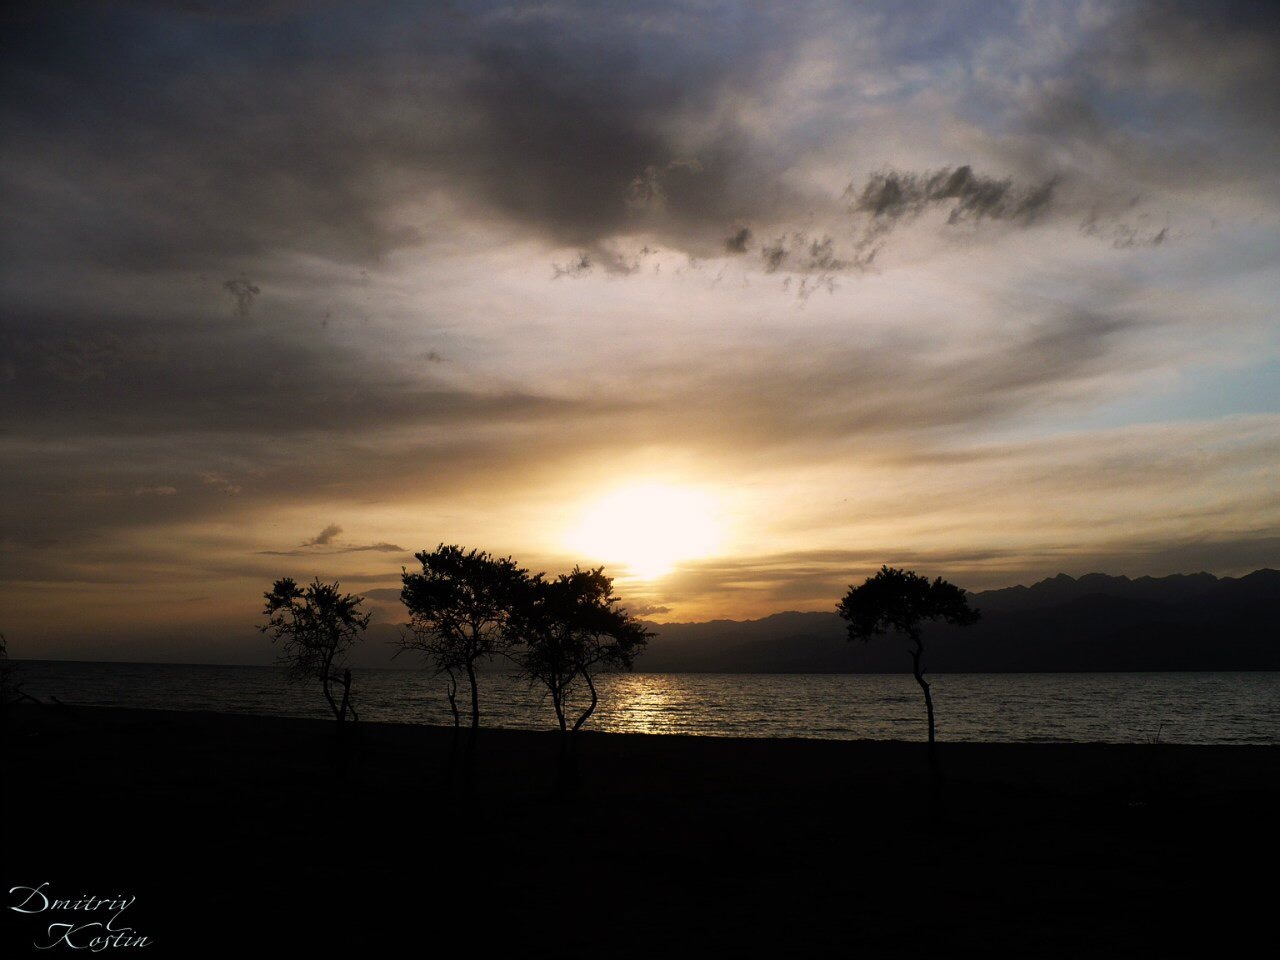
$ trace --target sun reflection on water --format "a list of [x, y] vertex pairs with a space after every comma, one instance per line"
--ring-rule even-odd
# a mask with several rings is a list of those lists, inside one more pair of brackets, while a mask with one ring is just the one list
[[650, 678], [633, 675], [620, 675], [612, 679], [612, 691], [616, 700], [610, 710], [613, 728], [621, 731], [643, 733], [669, 733], [678, 732], [681, 725], [678, 720], [680, 713], [667, 684], [654, 684]]

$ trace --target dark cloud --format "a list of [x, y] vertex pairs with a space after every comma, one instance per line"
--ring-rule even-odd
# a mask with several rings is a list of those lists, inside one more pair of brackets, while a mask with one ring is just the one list
[[[257, 551], [258, 555], [271, 556], [305, 557], [320, 555], [336, 555], [366, 553], [394, 553], [407, 554], [411, 552], [398, 545], [386, 542], [363, 545], [332, 545], [328, 540], [321, 544], [314, 540], [303, 544], [304, 549], [318, 546], [329, 547], [329, 549], [318, 550], [312, 549], [266, 550]], [[341, 533], [341, 527], [329, 527], [326, 531], [333, 529]]]
[[[639, 232], [654, 234], [669, 245], [692, 252], [712, 251], [719, 245], [718, 226], [759, 208], [758, 192], [749, 181], [753, 172], [742, 134], [730, 119], [703, 125], [695, 138], [677, 132], [681, 124], [711, 112], [724, 86], [749, 75], [761, 55], [750, 34], [709, 45], [659, 26], [664, 17], [677, 17], [700, 27], [715, 13], [671, 7], [649, 19], [534, 16], [521, 23], [518, 34], [493, 29], [470, 37], [456, 93], [470, 120], [440, 164], [448, 179], [479, 203], [561, 245], [589, 250], [599, 266], [608, 268], [599, 251], [610, 239]], [[651, 45], [661, 35], [661, 49]]]
[[304, 543], [302, 546], [327, 546], [342, 532], [343, 528], [336, 524], [329, 524], [318, 534], [313, 538]]
[[729, 115], [705, 124], [723, 90], [747, 83], [767, 52], [754, 27], [710, 45], [699, 39], [718, 15], [673, 5], [633, 19], [620, 10], [595, 16], [549, 8], [518, 17], [477, 8], [475, 17], [393, 3], [358, 11], [337, 6], [223, 22], [164, 5], [79, 7], [73, 16], [33, 3], [3, 41], [0, 106], [9, 166], [2, 184], [7, 206], [6, 254], [70, 256], [143, 273], [167, 267], [231, 268], [225, 288], [241, 313], [250, 309], [255, 284], [239, 275], [244, 259], [285, 250], [366, 263], [424, 239], [426, 223], [404, 221], [401, 206], [441, 189], [466, 209], [507, 219], [556, 245], [592, 250], [611, 238], [638, 230], [657, 233], [681, 249], [717, 249], [724, 224], [765, 209], [748, 140]]
[[578, 254], [575, 259], [563, 265], [553, 264], [553, 279], [558, 279], [565, 276], [575, 278], [587, 275], [593, 269], [593, 262], [589, 253], [584, 251]]
[[1091, 211], [1081, 223], [1080, 232], [1086, 236], [1097, 237], [1110, 241], [1112, 247], [1116, 249], [1127, 249], [1135, 247], [1153, 247], [1160, 246], [1168, 240], [1170, 235], [1170, 228], [1167, 222], [1161, 225], [1148, 214], [1138, 211], [1132, 220], [1127, 219], [1106, 221], [1095, 211]]
[[159, 486], [144, 486], [136, 487], [133, 492], [135, 496], [175, 496], [178, 492], [175, 487], [167, 485], [161, 485]]
[[835, 239], [827, 235], [816, 238], [803, 231], [795, 231], [787, 235], [780, 236], [761, 247], [761, 258], [764, 272], [769, 274], [784, 272], [788, 274], [783, 281], [784, 290], [791, 291], [793, 275], [801, 275], [795, 289], [799, 299], [804, 300], [821, 288], [834, 293], [837, 276], [849, 271], [864, 271], [872, 267], [878, 248], [870, 242], [858, 242], [851, 246], [847, 254], [837, 256]]
[[888, 170], [873, 174], [860, 189], [851, 184], [846, 191], [852, 211], [869, 215], [877, 226], [919, 216], [925, 209], [938, 208], [946, 212], [948, 225], [988, 220], [1004, 220], [1027, 223], [1032, 221], [1051, 204], [1056, 180], [1051, 178], [1035, 184], [1015, 185], [1013, 180], [975, 174], [969, 165], [953, 168], [945, 168], [920, 174]]
[[[625, 229], [629, 214], [627, 200], [647, 168], [668, 158], [669, 148], [657, 131], [657, 116], [683, 97], [675, 82], [636, 83], [641, 68], [629, 45], [607, 41], [604, 49], [586, 52], [569, 39], [555, 40], [535, 34], [519, 44], [485, 43], [477, 48], [463, 92], [465, 105], [475, 119], [466, 165], [457, 171], [482, 200], [518, 221], [539, 226], [565, 245], [586, 245]], [[598, 73], [603, 58], [614, 59], [615, 82], [603, 85]]]
[[1280, 145], [1280, 59], [1273, 53], [1280, 45], [1280, 20], [1275, 5], [1241, 0], [1210, 4], [1184, 0], [1142, 0], [1115, 8], [1095, 26], [1076, 35], [1077, 49], [1054, 69], [1041, 69], [1011, 97], [1007, 87], [997, 87], [984, 102], [989, 110], [1006, 112], [1017, 135], [998, 142], [997, 150], [1029, 176], [1066, 169], [1074, 197], [1073, 216], [1084, 210], [1099, 223], [1101, 240], [1123, 231], [1138, 192], [1151, 217], [1164, 216], [1160, 196], [1194, 193], [1216, 198], [1245, 191], [1276, 197], [1280, 180], [1271, 157]]
[[789, 253], [785, 237], [781, 237], [761, 247], [761, 255], [765, 272], [770, 273], [776, 272], [782, 268], [786, 261]]
[[238, 316], [243, 317], [249, 316], [255, 297], [261, 293], [260, 288], [244, 277], [224, 281], [223, 287], [234, 299], [236, 304], [235, 309]]
[[[287, 250], [368, 262], [423, 239], [427, 227], [396, 215], [402, 204], [435, 190], [533, 231], [555, 245], [589, 251], [600, 268], [625, 273], [631, 262], [600, 257], [598, 247], [623, 234], [651, 232], [667, 246], [701, 256], [746, 252], [751, 232], [724, 236], [724, 224], [752, 222], [758, 232], [794, 229], [812, 205], [838, 199], [790, 190], [784, 174], [800, 157], [768, 146], [723, 106], [732, 93], [761, 98], [830, 12], [803, 5], [788, 16], [757, 10], [708, 44], [705, 30], [720, 25], [718, 10], [659, 4], [640, 18], [616, 7], [498, 11], [481, 4], [454, 10], [387, 4], [370, 11], [280, 6], [253, 24], [157, 5], [82, 7], [71, 17], [30, 4], [5, 39], [0, 110], [6, 128], [6, 259], [14, 264], [42, 254], [83, 257], [143, 272], [178, 263], [205, 267]], [[886, 170], [852, 186], [853, 208], [883, 227], [936, 207], [954, 223], [1027, 222], [1049, 212], [1058, 201], [1052, 158], [1073, 141], [1097, 145], [1118, 165], [1144, 174], [1153, 165], [1116, 142], [1125, 132], [1172, 168], [1166, 137], [1149, 135], [1150, 122], [1236, 123], [1241, 144], [1275, 137], [1280, 84], [1274, 13], [1249, 4], [1185, 3], [1141, 3], [1117, 15], [1054, 75], [1026, 80], [1039, 93], [1020, 119], [1020, 130], [1037, 142], [1004, 147], [1018, 176], [993, 175], [974, 164], [921, 172]], [[947, 36], [966, 18], [949, 13], [942, 35], [922, 28], [925, 17], [893, 16], [872, 27], [890, 55], [921, 63], [966, 51], [970, 37]], [[1003, 123], [1011, 106], [1007, 89], [973, 97], [992, 123]], [[242, 277], [227, 281], [238, 311], [248, 310], [255, 284]], [[1009, 25], [995, 15], [974, 21], [973, 34]], [[1134, 103], [1112, 104], [1117, 90], [1140, 94]], [[836, 251], [839, 261], [856, 267], [856, 251]], [[1213, 152], [1235, 149], [1219, 136]]]
[[1271, 3], [1237, 0], [1208, 4], [1187, 0], [1142, 0], [1108, 36], [1108, 43], [1098, 52], [1103, 65], [1141, 81], [1155, 93], [1185, 94], [1202, 109], [1233, 115], [1274, 137], [1280, 124], [1280, 61], [1274, 53], [1280, 45], [1280, 9]]
[[[6, 355], [5, 364], [10, 373], [5, 379], [10, 382], [31, 377], [48, 379], [65, 385], [102, 383], [122, 368], [149, 367], [168, 359], [161, 340], [147, 335], [121, 336], [111, 332], [99, 333], [87, 325], [71, 335], [56, 337], [31, 337], [11, 336], [0, 349]], [[14, 317], [11, 331], [21, 330], [20, 318]]]
[[[640, 18], [610, 5], [587, 11], [547, 7], [516, 14], [479, 5], [460, 14], [389, 4], [370, 11], [282, 7], [256, 24], [198, 16], [162, 6], [82, 8], [71, 18], [33, 4], [5, 42], [0, 107], [9, 170], [1, 182], [9, 225], [0, 242], [13, 269], [42, 258], [92, 262], [144, 273], [177, 266], [221, 270], [238, 315], [247, 314], [261, 285], [245, 277], [246, 262], [292, 252], [367, 264], [431, 235], [429, 221], [403, 213], [418, 198], [442, 192], [467, 216], [499, 217], [558, 247], [585, 251], [552, 275], [582, 275], [590, 266], [616, 276], [635, 272], [639, 262], [613, 245], [620, 236], [650, 235], [671, 249], [701, 257], [747, 252], [753, 236], [790, 235], [816, 207], [835, 209], [840, 198], [791, 188], [787, 173], [824, 134], [817, 128], [791, 150], [776, 147], [727, 107], [738, 97], [763, 99], [829, 12], [804, 6], [790, 16], [757, 10], [711, 44], [702, 39], [721, 16], [714, 10], [661, 4]], [[1105, 148], [1116, 165], [1141, 173], [1152, 164], [1116, 145], [1116, 134], [1142, 121], [1103, 102], [1124, 79], [1140, 78], [1156, 103], [1166, 70], [1185, 94], [1228, 113], [1277, 102], [1274, 58], [1263, 55], [1273, 19], [1254, 12], [1205, 13], [1193, 4], [1139, 6], [1074, 59], [1064, 75], [1035, 79], [1041, 92], [1019, 117], [1022, 139], [992, 135], [974, 148], [974, 157], [1004, 152], [1014, 175], [995, 175], [975, 163], [920, 172], [888, 168], [850, 186], [849, 207], [881, 232], [929, 209], [943, 211], [949, 224], [1027, 224], [1060, 206], [1057, 173], [1090, 182], [1061, 146], [1075, 140]], [[877, 25], [887, 50], [924, 63], [946, 51], [942, 39], [904, 14]], [[865, 269], [877, 254], [875, 238], [835, 236], [831, 273]], [[766, 242], [761, 253], [767, 270], [815, 271]], [[1010, 109], [1007, 90], [987, 93], [993, 117]], [[1088, 210], [1090, 197], [1077, 197], [1076, 215]], [[1167, 147], [1150, 136], [1152, 157]], [[863, 96], [849, 79], [845, 95]]]
[[340, 342], [284, 324], [268, 331], [241, 327], [214, 328], [124, 317], [63, 317], [18, 314], [9, 316], [11, 334], [0, 342], [0, 362], [11, 363], [16, 375], [3, 386], [5, 402], [0, 410], [0, 430], [42, 436], [144, 436], [176, 431], [186, 434], [280, 435], [324, 432], [357, 433], [376, 423], [384, 429], [397, 425], [529, 421], [567, 414], [575, 402], [483, 382], [465, 390], [422, 377], [420, 371], [391, 371], [382, 361], [355, 353]]
[[[801, 322], [776, 335], [766, 318], [739, 325], [699, 303], [687, 327], [647, 328], [633, 317], [604, 330], [626, 361], [597, 360], [597, 332], [618, 318], [609, 303], [558, 338], [559, 305], [530, 307], [489, 280], [508, 251], [533, 250], [534, 279], [635, 275], [657, 246], [679, 261], [743, 255], [729, 275], [763, 269], [803, 298], [878, 264], [878, 252], [912, 220], [966, 241], [1046, 222], [1119, 249], [1162, 246], [1189, 235], [1172, 203], [1266, 211], [1256, 198], [1275, 195], [1280, 66], [1274, 9], [1144, 2], [1108, 11], [1096, 31], [1071, 17], [1051, 48], [976, 68], [970, 61], [1017, 18], [986, 4], [925, 11], [885, 7], [864, 18], [829, 4], [734, 9], [714, 5], [376, 5], [34, 4], [6, 13], [0, 46], [0, 430], [4, 565], [27, 583], [137, 577], [132, 545], [153, 533], [157, 582], [170, 576], [167, 532], [200, 522], [255, 530], [241, 567], [189, 555], [187, 579], [271, 575], [271, 557], [351, 554], [351, 565], [394, 560], [395, 542], [297, 544], [304, 531], [270, 534], [285, 509], [323, 517], [332, 503], [447, 502], [462, 488], [479, 498], [556, 485], [642, 447], [681, 447], [729, 464], [771, 456], [801, 465], [856, 448], [866, 458], [904, 455], [933, 441], [1101, 404], [1159, 361], [1157, 337], [1083, 278], [1052, 282], [1054, 302], [999, 299], [980, 334], [907, 316], [886, 336], [851, 307], [847, 326], [812, 337]], [[794, 557], [797, 571], [720, 570], [725, 590], [758, 574], [782, 597], [818, 596], [832, 569]], [[1018, 267], [974, 261], [968, 292]], [[1110, 466], [1111, 475], [1136, 484], [1149, 466], [1132, 459]], [[406, 279], [418, 270], [450, 272], [443, 291]], [[1070, 463], [1048, 467], [1086, 487], [1097, 479]], [[903, 142], [876, 137], [875, 117], [890, 117]], [[672, 350], [645, 350], [656, 328]], [[1005, 287], [1050, 282], [1019, 273]], [[1036, 269], [1053, 269], [1052, 257], [1034, 250]], [[850, 163], [860, 174], [840, 199]], [[542, 366], [520, 367], [526, 346]]]
[[728, 252], [734, 254], [741, 254], [746, 252], [752, 240], [752, 230], [746, 226], [739, 226], [729, 236], [724, 239], [724, 249]]
[[588, 276], [598, 267], [607, 277], [624, 277], [634, 275], [640, 271], [646, 259], [659, 252], [645, 244], [638, 250], [630, 251], [624, 250], [613, 244], [598, 244], [590, 251], [580, 251], [574, 259], [564, 264], [552, 264], [552, 279], [559, 279], [565, 277], [576, 279]]

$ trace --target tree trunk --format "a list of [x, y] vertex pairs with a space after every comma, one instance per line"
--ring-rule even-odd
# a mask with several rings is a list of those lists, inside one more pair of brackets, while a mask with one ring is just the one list
[[565, 714], [563, 698], [563, 687], [554, 686], [551, 690], [553, 705], [561, 734], [564, 734], [567, 730], [567, 722]]
[[451, 788], [455, 775], [458, 762], [459, 744], [461, 733], [461, 717], [457, 697], [458, 683], [452, 667], [445, 667], [449, 680], [446, 692], [453, 719], [453, 733], [451, 738], [449, 758], [445, 784]]
[[457, 701], [457, 681], [452, 669], [447, 667], [447, 671], [449, 678], [449, 685], [446, 690], [446, 693], [453, 717], [453, 724], [456, 732], [460, 726], [460, 713]]
[[591, 694], [591, 701], [589, 705], [577, 719], [572, 730], [576, 733], [593, 714], [597, 707], [598, 703], [598, 696], [596, 688], [590, 675], [586, 670], [579, 671], [588, 684]]
[[915, 646], [912, 652], [913, 666], [913, 673], [917, 682], [923, 691], [926, 705], [928, 729], [928, 750], [935, 800], [940, 790], [940, 775], [936, 753], [935, 723], [933, 703], [929, 684], [924, 677], [921, 665], [922, 643], [919, 636], [913, 633], [911, 636]]
[[471, 706], [471, 728], [473, 732], [479, 729], [480, 716], [477, 679], [473, 659], [468, 659], [465, 665], [470, 686]]
[[327, 672], [322, 676], [322, 687], [325, 698], [336, 720], [342, 720], [338, 705], [332, 694], [330, 678]]
[[349, 708], [354, 716], [354, 710], [351, 706], [350, 699], [350, 692], [352, 680], [350, 669], [345, 669], [342, 677], [343, 693], [340, 707], [338, 711], [338, 719], [340, 723], [345, 721]]

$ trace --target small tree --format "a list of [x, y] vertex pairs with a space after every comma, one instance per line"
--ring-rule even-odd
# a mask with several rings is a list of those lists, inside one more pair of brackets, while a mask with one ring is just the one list
[[[290, 578], [281, 578], [264, 597], [266, 602], [263, 613], [269, 620], [258, 629], [271, 635], [273, 642], [282, 641], [278, 662], [285, 665], [294, 680], [312, 678], [320, 680], [325, 699], [338, 722], [343, 723], [349, 712], [354, 720], [359, 720], [351, 699], [352, 672], [345, 665], [346, 653], [363, 635], [371, 615], [358, 612], [364, 598], [340, 592], [338, 583], [326, 584], [317, 578], [304, 591]], [[342, 686], [341, 701], [334, 697], [334, 687]]]
[[923, 622], [939, 620], [961, 626], [968, 626], [978, 621], [981, 613], [970, 608], [963, 590], [940, 578], [931, 581], [913, 572], [882, 566], [881, 570], [859, 587], [852, 587], [837, 606], [838, 614], [848, 622], [848, 640], [866, 640], [891, 630], [906, 635], [912, 643], [911, 651], [914, 677], [924, 693], [927, 714], [930, 758], [936, 769], [934, 709], [929, 684], [925, 679], [921, 661], [923, 651], [921, 629]]
[[[618, 606], [612, 587], [612, 579], [604, 574], [603, 567], [587, 570], [576, 568], [570, 573], [549, 581], [540, 576], [529, 580], [511, 627], [517, 643], [513, 657], [532, 686], [540, 682], [548, 690], [562, 735], [576, 733], [594, 713], [600, 701], [593, 674], [604, 668], [630, 669], [652, 634], [634, 617]], [[582, 684], [589, 690], [589, 702], [575, 707], [574, 696]]]
[[21, 690], [22, 684], [17, 675], [17, 668], [10, 663], [7, 650], [7, 641], [3, 633], [0, 633], [0, 723], [6, 722], [10, 705], [24, 698], [30, 697]]
[[448, 694], [457, 719], [455, 674], [465, 672], [470, 688], [472, 735], [479, 728], [480, 714], [476, 667], [502, 650], [508, 641], [508, 626], [514, 604], [528, 574], [510, 558], [495, 558], [486, 552], [474, 550], [464, 552], [458, 545], [440, 545], [431, 553], [424, 551], [414, 555], [423, 567], [420, 573], [403, 570], [401, 599], [411, 617], [400, 640], [402, 648], [418, 651], [432, 664], [437, 675], [448, 674], [451, 682]]

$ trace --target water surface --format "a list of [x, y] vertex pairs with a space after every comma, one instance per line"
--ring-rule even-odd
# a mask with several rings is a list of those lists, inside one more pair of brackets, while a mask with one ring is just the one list
[[[939, 738], [955, 741], [1054, 742], [1280, 743], [1280, 672], [1245, 673], [941, 674], [932, 677]], [[613, 674], [600, 677], [601, 704], [588, 729], [725, 736], [916, 740], [926, 735], [922, 694], [910, 675], [788, 674]], [[291, 683], [277, 667], [18, 661], [26, 692], [71, 703], [217, 711], [261, 715], [325, 717], [328, 711], [316, 682]], [[451, 723], [443, 682], [424, 671], [365, 669], [356, 672], [355, 688], [361, 719], [434, 724]], [[485, 726], [545, 730], [556, 723], [550, 702], [513, 674], [492, 673], [481, 676], [481, 704]]]

